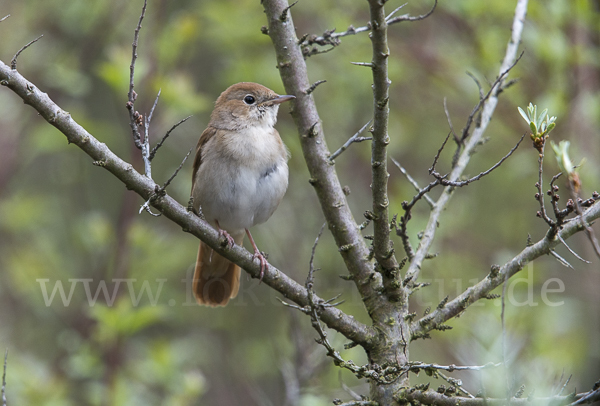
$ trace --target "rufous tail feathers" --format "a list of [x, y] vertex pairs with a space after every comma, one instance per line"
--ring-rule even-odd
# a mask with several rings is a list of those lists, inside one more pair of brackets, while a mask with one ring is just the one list
[[[239, 267], [212, 250], [209, 246], [201, 242], [199, 247], [195, 270], [193, 278], [193, 289], [194, 295], [198, 304], [214, 307], [227, 305], [230, 298], [236, 298], [239, 288], [241, 271]], [[236, 244], [241, 245], [244, 238], [244, 230], [243, 232], [232, 235]]]

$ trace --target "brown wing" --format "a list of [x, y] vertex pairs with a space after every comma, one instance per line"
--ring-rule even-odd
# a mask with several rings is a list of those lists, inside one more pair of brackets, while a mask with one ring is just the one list
[[192, 195], [193, 191], [196, 181], [196, 177], [199, 169], [202, 162], [202, 150], [208, 140], [212, 138], [216, 133], [217, 129], [211, 126], [210, 126], [205, 129], [201, 135], [196, 148], [196, 152], [193, 164], [192, 181]]

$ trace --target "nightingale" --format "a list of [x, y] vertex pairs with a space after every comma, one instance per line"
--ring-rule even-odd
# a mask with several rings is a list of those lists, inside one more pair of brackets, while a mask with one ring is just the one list
[[[208, 125], [200, 137], [197, 147], [193, 167], [191, 196], [196, 213], [200, 207], [205, 220], [214, 227], [230, 246], [243, 244], [244, 235], [247, 234], [254, 250], [254, 259], [260, 260], [260, 280], [268, 262], [258, 249], [250, 233], [249, 228], [270, 218], [285, 194], [288, 184], [288, 161], [289, 153], [275, 127], [279, 104], [292, 99], [296, 96], [278, 94], [264, 86], [256, 83], [244, 82], [232, 85], [218, 97]], [[224, 306], [238, 294], [240, 279], [240, 267], [225, 259], [207, 245], [201, 242], [199, 247], [193, 280], [193, 289], [196, 300], [200, 305]]]

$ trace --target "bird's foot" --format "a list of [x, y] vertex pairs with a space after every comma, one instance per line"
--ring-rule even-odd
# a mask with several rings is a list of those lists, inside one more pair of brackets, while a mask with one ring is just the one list
[[249, 238], [254, 250], [253, 260], [257, 258], [259, 259], [260, 265], [259, 284], [261, 283], [263, 278], [265, 269], [268, 267], [268, 262], [266, 257], [265, 254], [261, 253], [259, 249], [257, 247], [248, 229], [246, 229], [246, 232]]
[[226, 246], [233, 247], [235, 244], [235, 242], [232, 236], [226, 231], [222, 229], [219, 229], [219, 235], [220, 239], [222, 237], [224, 238], [223, 243], [225, 244], [222, 244], [223, 246], [228, 245]]
[[268, 262], [265, 256], [266, 255], [262, 253], [255, 247], [254, 255], [253, 256], [253, 260], [257, 258], [258, 258], [260, 263], [260, 267], [259, 284], [261, 283], [264, 275], [264, 272], [268, 265]]

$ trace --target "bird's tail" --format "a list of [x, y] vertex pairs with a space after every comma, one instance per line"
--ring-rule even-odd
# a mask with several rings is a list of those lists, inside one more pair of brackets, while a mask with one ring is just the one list
[[[239, 266], [234, 264], [220, 255], [207, 245], [201, 242], [199, 248], [193, 280], [193, 291], [197, 302], [201, 305], [205, 305], [213, 307], [226, 305], [230, 298], [236, 297], [239, 289], [241, 271]], [[241, 245], [244, 238], [243, 230], [241, 233], [231, 234], [236, 244]]]

